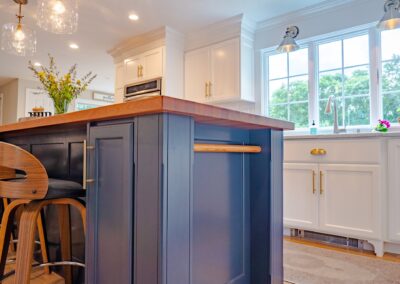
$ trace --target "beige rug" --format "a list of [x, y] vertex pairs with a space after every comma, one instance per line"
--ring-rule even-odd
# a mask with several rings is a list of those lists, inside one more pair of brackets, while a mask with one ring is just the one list
[[297, 284], [400, 284], [400, 263], [393, 262], [369, 257], [342, 253], [326, 249], [309, 246], [285, 241], [284, 248], [284, 268], [285, 280]]

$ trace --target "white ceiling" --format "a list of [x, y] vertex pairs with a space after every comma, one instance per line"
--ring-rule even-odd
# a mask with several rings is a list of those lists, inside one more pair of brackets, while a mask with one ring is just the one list
[[[34, 57], [30, 58], [13, 56], [0, 51], [0, 77], [16, 77], [26, 79], [33, 79], [31, 73], [26, 67], [28, 60], [38, 61], [47, 64], [47, 54], [51, 53], [62, 70], [66, 70], [72, 63], [78, 63], [78, 71], [83, 72], [94, 71], [98, 76], [92, 84], [91, 89], [106, 92], [113, 92], [114, 72], [112, 58], [105, 52], [121, 41], [138, 34], [167, 25], [179, 31], [186, 33], [200, 28], [206, 25], [243, 13], [255, 21], [260, 21], [281, 15], [323, 2], [332, 0], [198, 0], [80, 0], [78, 33], [71, 35], [57, 35], [40, 30], [34, 23], [36, 0], [30, 0], [27, 6], [23, 8], [24, 22], [37, 31], [38, 43], [38, 51]], [[14, 21], [18, 6], [11, 0], [1, 0], [0, 7], [0, 25]], [[140, 16], [140, 20], [136, 22], [128, 20], [128, 14], [134, 12]], [[72, 50], [67, 46], [71, 42], [75, 42], [80, 46], [80, 50]]]

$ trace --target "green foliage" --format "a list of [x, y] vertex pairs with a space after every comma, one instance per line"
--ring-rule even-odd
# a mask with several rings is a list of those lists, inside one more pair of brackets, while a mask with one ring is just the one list
[[[341, 71], [321, 73], [319, 80], [319, 100], [320, 126], [333, 126], [333, 114], [325, 114], [325, 107], [329, 96], [333, 95], [337, 98], [338, 104], [339, 125], [370, 125], [370, 77], [368, 69], [361, 67], [356, 69], [346, 70], [342, 79]], [[308, 80], [290, 82], [288, 87], [283, 85], [271, 95], [270, 106], [270, 116], [295, 122], [297, 128], [301, 128], [308, 127], [308, 103], [303, 102], [308, 100]], [[400, 56], [395, 55], [391, 61], [384, 63], [383, 68], [382, 84], [383, 96], [383, 110], [384, 118], [392, 122], [397, 122], [397, 119], [400, 114]], [[295, 103], [300, 101], [304, 101], [301, 103]]]
[[35, 77], [38, 78], [42, 85], [43, 90], [47, 92], [54, 103], [55, 111], [56, 114], [64, 113], [71, 102], [86, 90], [91, 82], [95, 79], [97, 75], [93, 75], [91, 71], [80, 79], [77, 79], [77, 65], [75, 64], [70, 68], [67, 74], [61, 76], [56, 66], [54, 58], [49, 53], [49, 59], [50, 63], [48, 68], [43, 66], [38, 69], [29, 61], [28, 68], [33, 71]]

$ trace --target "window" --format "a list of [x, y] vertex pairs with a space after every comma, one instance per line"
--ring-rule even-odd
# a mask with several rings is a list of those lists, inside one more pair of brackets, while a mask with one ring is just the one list
[[325, 114], [326, 105], [330, 96], [335, 96], [338, 108], [338, 122], [341, 127], [375, 126], [378, 118], [384, 118], [399, 126], [398, 121], [400, 114], [400, 29], [379, 32], [372, 24], [370, 29], [347, 33], [339, 32], [302, 44], [303, 48], [295, 52], [287, 54], [278, 54], [274, 51], [265, 53], [266, 57], [265, 62], [268, 66], [265, 79], [266, 101], [267, 116], [291, 121], [296, 124], [296, 129], [308, 128], [310, 122], [314, 120], [319, 127], [333, 127], [333, 114]]
[[368, 34], [349, 38], [321, 44], [318, 45], [319, 72], [318, 76], [319, 112], [319, 124], [321, 127], [333, 125], [332, 114], [325, 114], [325, 108], [329, 97], [333, 95], [336, 99], [338, 107], [338, 119], [339, 125], [345, 125], [349, 126], [356, 125], [370, 125], [370, 86], [369, 63], [369, 39]]
[[269, 87], [269, 112], [272, 117], [291, 121], [295, 122], [298, 128], [304, 128], [308, 126], [308, 48], [304, 48], [295, 52], [284, 54], [277, 54], [269, 56], [268, 60]]
[[381, 34], [381, 44], [382, 72], [381, 87], [383, 111], [384, 118], [392, 122], [397, 122], [397, 119], [400, 115], [400, 29], [384, 31]]

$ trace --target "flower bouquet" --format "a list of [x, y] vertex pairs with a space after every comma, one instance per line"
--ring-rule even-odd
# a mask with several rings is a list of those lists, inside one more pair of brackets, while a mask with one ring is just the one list
[[35, 77], [38, 78], [42, 85], [41, 89], [45, 90], [53, 101], [54, 104], [55, 114], [61, 114], [67, 112], [69, 104], [86, 90], [91, 82], [95, 79], [96, 75], [93, 75], [91, 71], [80, 79], [77, 79], [77, 64], [74, 64], [65, 75], [61, 75], [56, 66], [54, 58], [49, 53], [50, 64], [48, 68], [43, 66], [36, 68], [30, 60], [29, 63], [28, 68], [33, 71]]
[[375, 128], [376, 131], [381, 132], [388, 132], [388, 130], [391, 126], [390, 122], [387, 120], [380, 120], [377, 122], [379, 122], [377, 126]]

